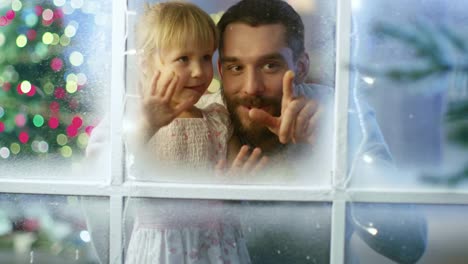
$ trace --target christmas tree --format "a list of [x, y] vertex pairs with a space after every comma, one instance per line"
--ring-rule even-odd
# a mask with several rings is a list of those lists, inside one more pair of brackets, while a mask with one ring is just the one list
[[[66, 16], [61, 7], [56, 6], [52, 1], [32, 1], [22, 2], [15, 0], [1, 8], [0, 23], [0, 159], [19, 160], [25, 157], [44, 158], [51, 155], [58, 156], [65, 160], [82, 157], [83, 151], [93, 127], [90, 118], [86, 113], [90, 112], [92, 105], [85, 96], [87, 87], [87, 76], [81, 70], [84, 61], [83, 52], [73, 46], [77, 31], [80, 25], [74, 20], [66, 21]], [[83, 19], [84, 24], [88, 19]]]

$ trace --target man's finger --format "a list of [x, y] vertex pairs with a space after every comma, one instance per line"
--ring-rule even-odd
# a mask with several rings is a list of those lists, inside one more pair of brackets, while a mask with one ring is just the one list
[[249, 111], [249, 116], [252, 120], [252, 121], [260, 123], [264, 125], [272, 131], [273, 133], [278, 134], [278, 130], [280, 125], [280, 122], [279, 118], [273, 116], [267, 112], [263, 110], [256, 108], [254, 108]]
[[293, 90], [294, 86], [293, 84], [294, 76], [294, 72], [290, 70], [289, 70], [284, 74], [283, 79], [283, 88], [282, 107], [282, 114], [283, 112], [283, 111], [287, 106], [289, 102], [293, 99]]
[[314, 101], [311, 100], [306, 103], [305, 107], [301, 110], [297, 116], [296, 120], [295, 129], [293, 136], [294, 141], [298, 142], [302, 141], [308, 137], [309, 133], [308, 134], [309, 123], [312, 119], [317, 113], [317, 110], [318, 104]]
[[281, 122], [278, 135], [281, 143], [285, 144], [291, 139], [292, 135], [293, 127], [294, 127], [296, 122], [296, 118], [298, 114], [304, 107], [306, 103], [305, 99], [302, 98], [301, 100], [295, 100], [288, 104], [288, 108], [284, 110], [284, 112], [281, 117]]

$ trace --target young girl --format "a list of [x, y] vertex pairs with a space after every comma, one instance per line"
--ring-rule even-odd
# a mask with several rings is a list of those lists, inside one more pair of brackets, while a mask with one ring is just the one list
[[[193, 4], [180, 2], [166, 2], [147, 6], [136, 28], [137, 47], [141, 54], [141, 88], [143, 112], [137, 138], [140, 152], [149, 160], [156, 162], [158, 166], [183, 168], [197, 171], [203, 169], [213, 170], [224, 166], [227, 152], [227, 142], [231, 135], [231, 129], [227, 111], [221, 104], [213, 103], [201, 109], [194, 105], [206, 91], [213, 78], [212, 56], [217, 47], [217, 30], [210, 16]], [[220, 263], [251, 263], [237, 217], [225, 211], [221, 201], [187, 200], [137, 199], [135, 223], [127, 251], [126, 263], [142, 264], [147, 263], [201, 264]], [[265, 157], [261, 158], [261, 150], [255, 149], [249, 156], [249, 150], [244, 145], [232, 164], [245, 172], [263, 167], [266, 162]], [[158, 177], [165, 173], [158, 172]]]

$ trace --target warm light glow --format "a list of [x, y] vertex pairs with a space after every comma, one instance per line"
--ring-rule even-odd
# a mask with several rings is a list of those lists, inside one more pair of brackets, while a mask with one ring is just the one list
[[65, 28], [64, 33], [67, 37], [71, 38], [76, 35], [76, 29], [73, 25], [69, 25]]
[[22, 34], [21, 34], [17, 37], [16, 41], [16, 45], [20, 48], [21, 48], [25, 47], [27, 43], [27, 39], [26, 35]]
[[32, 87], [30, 82], [25, 80], [25, 82], [24, 80], [21, 84], [21, 90], [23, 93], [27, 93], [30, 92]]
[[74, 66], [79, 66], [83, 63], [84, 59], [82, 54], [81, 53], [77, 51], [73, 51], [70, 55], [69, 59], [70, 63]]
[[49, 32], [45, 32], [42, 37], [42, 42], [47, 45], [51, 44], [53, 40], [53, 34]]

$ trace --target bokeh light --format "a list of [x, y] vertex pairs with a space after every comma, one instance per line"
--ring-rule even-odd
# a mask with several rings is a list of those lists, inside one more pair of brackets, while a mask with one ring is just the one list
[[73, 152], [71, 148], [72, 147], [67, 146], [63, 146], [60, 150], [61, 153], [63, 157], [68, 158], [72, 156]]
[[82, 133], [78, 136], [77, 143], [78, 141], [78, 146], [83, 149], [86, 148], [86, 147], [88, 143], [89, 137], [87, 133]]
[[50, 65], [53, 71], [57, 72], [61, 70], [63, 66], [63, 61], [59, 58], [53, 58], [51, 61]]
[[7, 147], [4, 147], [0, 148], [0, 157], [4, 159], [7, 159], [10, 155], [10, 151]]
[[4, 123], [0, 121], [0, 133], [4, 131], [5, 129], [5, 124]]
[[66, 128], [66, 132], [68, 137], [76, 137], [78, 133], [78, 128], [74, 126], [71, 125]]
[[64, 33], [67, 37], [71, 38], [76, 35], [76, 29], [73, 25], [69, 25], [65, 28]]
[[27, 93], [30, 92], [30, 91], [32, 87], [31, 83], [28, 81], [26, 80], [22, 82], [21, 85], [21, 90], [23, 93]]
[[5, 110], [0, 106], [0, 117], [1, 119], [4, 115], [5, 114]]
[[15, 154], [15, 155], [19, 153], [21, 149], [21, 146], [17, 143], [12, 143], [10, 146], [11, 153]]
[[40, 141], [38, 145], [38, 151], [42, 153], [44, 153], [48, 152], [49, 148], [49, 144], [45, 141]]
[[82, 86], [86, 84], [87, 80], [87, 78], [85, 74], [83, 73], [78, 73], [77, 76], [77, 81], [78, 85]]
[[42, 116], [38, 114], [34, 116], [33, 119], [33, 124], [37, 127], [42, 127], [44, 123], [44, 119], [43, 116]]
[[59, 125], [59, 119], [55, 117], [51, 117], [48, 122], [48, 126], [52, 129], [56, 129]]
[[13, 0], [12, 3], [12, 10], [16, 11], [17, 13], [20, 9], [21, 11], [22, 5], [21, 1], [17, 0]]
[[60, 104], [58, 102], [54, 101], [50, 103], [49, 108], [52, 113], [58, 113], [60, 109]]
[[57, 87], [54, 92], [54, 95], [56, 99], [61, 99], [65, 97], [65, 90], [61, 87]]
[[31, 14], [27, 14], [25, 18], [25, 22], [28, 27], [30, 27], [30, 28], [35, 26], [38, 22], [38, 16], [37, 16], [33, 13], [29, 13]]
[[53, 15], [54, 15], [53, 11], [50, 9], [45, 9], [42, 13], [42, 17], [45, 21], [49, 21], [53, 19]]
[[15, 116], [15, 124], [19, 127], [23, 127], [26, 123], [26, 119], [25, 115], [20, 113]]
[[63, 46], [67, 46], [69, 45], [71, 40], [70, 39], [70, 38], [65, 35], [61, 35], [60, 38], [60, 44]]
[[16, 14], [14, 10], [8, 10], [7, 12], [6, 10], [5, 17], [9, 20], [13, 20], [15, 18]]
[[74, 117], [73, 117], [71, 125], [77, 128], [81, 127], [83, 123], [83, 121], [81, 117], [77, 116], [76, 116]]
[[77, 51], [73, 51], [70, 55], [69, 59], [70, 63], [74, 66], [79, 66], [83, 63], [84, 59], [83, 55], [79, 52]]
[[54, 87], [53, 83], [49, 82], [47, 82], [43, 87], [44, 91], [47, 95], [51, 95], [54, 91]]
[[52, 35], [53, 37], [51, 45], [58, 45], [60, 42], [60, 37], [57, 33], [53, 33]]
[[26, 144], [28, 142], [29, 138], [29, 134], [27, 132], [23, 131], [19, 134], [18, 138], [21, 143]]
[[20, 34], [16, 39], [16, 45], [21, 48], [25, 47], [27, 43], [27, 39], [26, 35], [22, 34]]
[[64, 0], [54, 0], [53, 2], [55, 6], [60, 7], [64, 5], [66, 1]]
[[66, 145], [68, 143], [68, 139], [66, 135], [62, 134], [58, 134], [56, 139], [58, 144], [62, 146]]
[[51, 44], [53, 40], [53, 34], [49, 32], [45, 32], [42, 37], [42, 42], [47, 45]]

